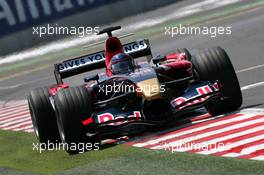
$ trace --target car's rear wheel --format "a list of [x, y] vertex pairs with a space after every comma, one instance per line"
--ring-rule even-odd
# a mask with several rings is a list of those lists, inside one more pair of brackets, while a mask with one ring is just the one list
[[209, 102], [206, 107], [209, 113], [213, 115], [216, 115], [231, 111], [236, 110], [242, 105], [242, 95], [239, 83], [234, 69], [229, 57], [225, 51], [225, 50], [220, 47], [216, 47], [212, 48], [206, 49], [197, 54], [192, 60], [195, 69], [198, 75], [201, 80], [207, 80], [212, 81], [219, 80], [223, 87], [222, 94], [224, 98], [220, 100], [214, 101]]
[[99, 145], [100, 141], [99, 137], [95, 130], [93, 123], [89, 124], [88, 126], [84, 126], [82, 122], [91, 117], [93, 113], [92, 104], [92, 99], [91, 94], [89, 90], [83, 86], [79, 86], [81, 87], [76, 87], [65, 89], [60, 90], [55, 97], [55, 111], [56, 109], [58, 127], [62, 142], [67, 144], [68, 146], [66, 150], [68, 153], [73, 154], [78, 153], [85, 150], [80, 150], [78, 147], [73, 149], [70, 148], [71, 145], [87, 144], [91, 144], [94, 146], [95, 144]]
[[31, 91], [28, 96], [28, 103], [31, 116], [34, 129], [36, 135], [40, 143], [44, 143], [46, 144], [51, 143], [55, 143], [60, 142], [60, 138], [58, 129], [57, 125], [55, 112], [52, 106], [49, 97], [50, 99], [49, 89], [47, 88], [38, 88], [38, 89]]

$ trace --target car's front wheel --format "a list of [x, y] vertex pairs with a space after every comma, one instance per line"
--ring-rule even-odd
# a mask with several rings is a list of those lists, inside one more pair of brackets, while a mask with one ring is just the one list
[[242, 95], [239, 83], [234, 69], [229, 57], [225, 51], [225, 50], [220, 47], [216, 47], [212, 48], [209, 48], [202, 51], [197, 54], [192, 60], [193, 65], [201, 80], [208, 81], [212, 81], [219, 80], [223, 87], [222, 94], [224, 98], [220, 100], [214, 101], [209, 102], [206, 108], [210, 114], [215, 115], [221, 114], [235, 110], [237, 110], [242, 104]]
[[[98, 135], [95, 130], [93, 123], [88, 126], [84, 126], [82, 122], [92, 117], [93, 112], [92, 107], [92, 101], [91, 94], [89, 90], [83, 86], [78, 87], [74, 87], [66, 89], [61, 89], [55, 97], [55, 109], [57, 116], [57, 120], [59, 131], [61, 138], [62, 142], [67, 144], [67, 148], [66, 151], [71, 154], [78, 153], [81, 151], [78, 147], [79, 144], [91, 144], [94, 146], [100, 144], [100, 140]], [[75, 149], [71, 149], [71, 145], [73, 148]]]

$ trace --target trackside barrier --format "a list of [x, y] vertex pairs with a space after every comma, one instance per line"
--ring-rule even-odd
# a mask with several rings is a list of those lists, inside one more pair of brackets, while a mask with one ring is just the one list
[[0, 56], [2, 56], [12, 52], [21, 50], [45, 43], [65, 37], [61, 35], [45, 35], [45, 37], [40, 37], [33, 35], [33, 27], [40, 26], [45, 26], [46, 24], [71, 27], [72, 26], [76, 27], [81, 26], [87, 27], [88, 26], [94, 27], [100, 25], [108, 24], [119, 20], [125, 17], [133, 15], [157, 8], [167, 4], [172, 3], [179, 0], [100, 0], [93, 1], [83, 0], [26, 0], [22, 1], [12, 0], [0, 0]]

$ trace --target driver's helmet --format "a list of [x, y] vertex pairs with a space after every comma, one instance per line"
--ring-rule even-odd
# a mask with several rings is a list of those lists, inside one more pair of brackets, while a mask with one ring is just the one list
[[134, 71], [134, 66], [135, 66], [133, 58], [128, 54], [122, 53], [118, 53], [120, 54], [116, 54], [111, 60], [111, 70], [113, 75], [120, 74], [126, 74], [131, 72]]

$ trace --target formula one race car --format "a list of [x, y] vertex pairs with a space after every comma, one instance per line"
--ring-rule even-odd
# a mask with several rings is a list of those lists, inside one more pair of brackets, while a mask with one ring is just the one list
[[[108, 38], [105, 43], [105, 51], [95, 53], [64, 61], [55, 65], [55, 77], [57, 81], [57, 85], [49, 88], [40, 88], [30, 92], [28, 99], [29, 106], [34, 127], [37, 137], [41, 143], [54, 142], [60, 142], [68, 144], [89, 143], [100, 143], [102, 139], [114, 138], [143, 131], [149, 127], [154, 127], [163, 125], [192, 110], [200, 108], [206, 108], [210, 114], [216, 115], [239, 109], [242, 103], [242, 96], [238, 80], [235, 71], [227, 54], [222, 48], [218, 47], [203, 50], [195, 55], [191, 55], [187, 49], [178, 49], [173, 53], [153, 58], [149, 42], [147, 39], [140, 40], [123, 45], [118, 38], [112, 36], [112, 32], [122, 27], [110, 27], [99, 32], [99, 34], [108, 33]], [[106, 68], [106, 74], [89, 75], [84, 78], [84, 84], [77, 87], [71, 87], [67, 84], [63, 83], [63, 79], [99, 68]], [[134, 60], [141, 57], [147, 57], [148, 62], [136, 63]], [[74, 153], [69, 148], [68, 153]]]

